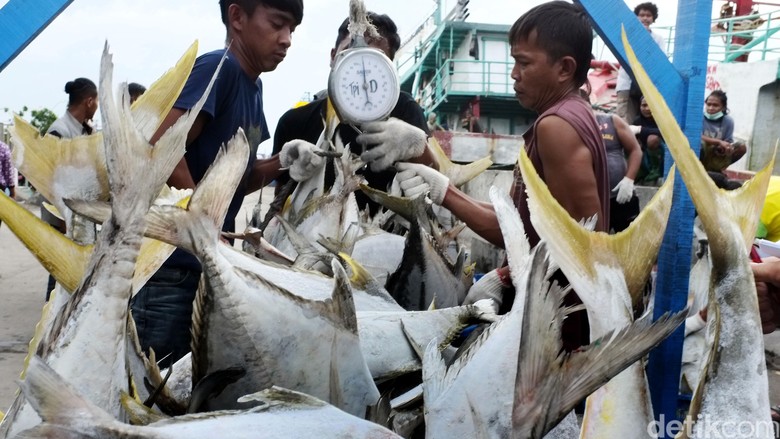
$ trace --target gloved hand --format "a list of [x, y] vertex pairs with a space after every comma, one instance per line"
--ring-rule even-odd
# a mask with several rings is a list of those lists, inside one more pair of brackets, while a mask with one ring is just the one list
[[355, 139], [358, 143], [373, 147], [361, 155], [361, 160], [369, 164], [372, 171], [376, 172], [385, 170], [391, 167], [394, 162], [406, 160], [420, 156], [425, 150], [427, 139], [425, 132], [421, 129], [396, 118], [391, 118], [386, 121], [369, 122], [362, 125], [362, 133]]
[[430, 167], [420, 164], [402, 162], [395, 165], [398, 172], [395, 178], [405, 197], [415, 197], [421, 193], [428, 192], [431, 200], [438, 205], [442, 204], [449, 186], [449, 178]]
[[623, 204], [631, 200], [633, 196], [634, 188], [634, 180], [628, 177], [624, 177], [613, 189], [612, 192], [617, 192], [616, 200], [619, 204]]
[[503, 301], [503, 289], [510, 286], [504, 283], [498, 273], [498, 269], [494, 269], [486, 274], [470, 288], [464, 301], [463, 305], [467, 305], [472, 304], [482, 299], [493, 299], [493, 304], [497, 313]]
[[635, 136], [640, 134], [641, 130], [642, 127], [638, 125], [629, 125], [630, 130], [633, 135], [635, 135]]
[[312, 177], [320, 167], [324, 165], [324, 158], [314, 153], [317, 148], [315, 145], [300, 139], [295, 139], [284, 144], [279, 154], [280, 163], [283, 168], [289, 168], [290, 177], [296, 181], [303, 181]]

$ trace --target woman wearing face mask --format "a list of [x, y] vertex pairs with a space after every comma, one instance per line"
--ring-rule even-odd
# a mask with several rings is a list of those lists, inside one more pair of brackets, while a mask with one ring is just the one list
[[714, 172], [723, 172], [727, 167], [741, 158], [746, 153], [746, 146], [741, 142], [733, 142], [734, 120], [728, 115], [727, 96], [722, 90], [715, 90], [706, 98], [703, 122], [702, 142], [700, 158], [706, 170]]

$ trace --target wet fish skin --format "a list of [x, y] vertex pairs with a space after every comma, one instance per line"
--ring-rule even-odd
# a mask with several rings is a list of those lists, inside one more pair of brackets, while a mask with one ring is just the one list
[[340, 438], [395, 439], [399, 436], [380, 426], [347, 414], [311, 396], [275, 387], [260, 393], [246, 396], [241, 400], [262, 403], [260, 407], [244, 411], [225, 411], [183, 416], [153, 423], [147, 426], [133, 426], [119, 422], [101, 408], [87, 400], [39, 359], [35, 358], [31, 363], [29, 376], [21, 385], [25, 394], [46, 422], [17, 436], [21, 439], [36, 438], [154, 439], [231, 437], [237, 439], [294, 437], [303, 439], [312, 438]]
[[[773, 438], [768, 392], [768, 381], [755, 284], [747, 255], [754, 236], [760, 212], [774, 164], [774, 156], [765, 167], [739, 189], [727, 192], [716, 187], [691, 149], [687, 139], [664, 100], [639, 62], [623, 31], [622, 37], [628, 59], [683, 179], [708, 237], [711, 268], [711, 284], [707, 328], [707, 342], [711, 344], [706, 364], [695, 392], [681, 437], [701, 438], [711, 434], [726, 434], [722, 431], [708, 431], [708, 427], [714, 420], [722, 425], [751, 425], [753, 430], [738, 432], [748, 437]], [[700, 417], [708, 422], [696, 422]]]

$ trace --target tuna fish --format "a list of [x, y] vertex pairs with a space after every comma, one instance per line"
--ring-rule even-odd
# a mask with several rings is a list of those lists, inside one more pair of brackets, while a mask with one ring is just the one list
[[308, 438], [401, 439], [399, 436], [380, 426], [350, 415], [320, 400], [304, 394], [276, 387], [254, 394], [243, 397], [242, 401], [259, 403], [263, 405], [244, 411], [225, 411], [183, 416], [161, 421], [145, 426], [132, 426], [115, 420], [111, 414], [82, 396], [43, 362], [36, 358], [31, 364], [29, 377], [22, 383], [23, 392], [46, 422], [17, 436], [21, 439], [32, 438], [156, 439], [177, 438], [187, 437], [192, 439], [221, 437], [253, 439], [291, 437], [304, 439]]
[[[122, 416], [119, 404], [119, 392], [127, 387], [125, 328], [136, 260], [143, 236], [145, 214], [170, 173], [183, 155], [187, 133], [198, 111], [183, 118], [166, 133], [154, 147], [147, 142], [154, 128], [136, 121], [129, 107], [126, 89], [121, 93], [117, 104], [112, 91], [112, 62], [106, 45], [101, 63], [100, 98], [104, 130], [103, 136], [113, 209], [112, 215], [102, 228], [83, 279], [64, 309], [55, 319], [49, 332], [38, 346], [37, 353], [59, 373], [78, 386], [91, 401], [107, 409], [116, 417]], [[34, 413], [17, 403], [0, 426], [0, 437], [39, 423]], [[166, 89], [180, 90], [190, 71], [196, 50], [192, 50], [159, 87]], [[139, 174], [144, 174], [146, 178], [138, 180]], [[202, 100], [194, 110], [201, 108]]]
[[[638, 303], [661, 245], [672, 202], [674, 175], [673, 171], [651, 201], [625, 231], [612, 235], [606, 233], [588, 231], [572, 218], [555, 200], [525, 154], [521, 154], [520, 166], [527, 189], [532, 222], [540, 237], [546, 241], [551, 257], [559, 266], [587, 309], [591, 340], [595, 340], [631, 324], [634, 320], [635, 310], [631, 303]], [[606, 437], [640, 437], [654, 419], [647, 381], [643, 365], [639, 362], [633, 364], [588, 397], [583, 421], [581, 438]]]
[[700, 163], [666, 103], [639, 62], [623, 32], [623, 41], [632, 69], [665, 139], [691, 197], [709, 241], [711, 272], [711, 285], [707, 327], [707, 340], [710, 345], [707, 355], [706, 365], [694, 394], [684, 428], [679, 437], [774, 438], [768, 396], [768, 380], [755, 284], [748, 256], [774, 164], [774, 158], [749, 181], [738, 190], [726, 191], [717, 188]]
[[548, 281], [549, 262], [545, 242], [540, 243], [529, 256], [528, 245], [518, 213], [506, 195], [493, 188], [491, 196], [503, 234], [513, 283], [517, 292], [512, 309], [488, 328], [448, 367], [444, 364], [435, 342], [428, 345], [423, 362], [427, 437], [492, 437], [541, 438], [561, 421], [579, 401], [639, 358], [673, 331], [684, 318], [683, 314], [662, 318], [652, 326], [645, 320], [608, 334], [576, 354], [561, 353], [560, 327], [565, 311], [560, 307], [564, 292], [561, 287]]

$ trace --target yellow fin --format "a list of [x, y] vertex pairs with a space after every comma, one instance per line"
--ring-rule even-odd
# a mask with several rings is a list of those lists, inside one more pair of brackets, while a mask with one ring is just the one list
[[428, 139], [428, 147], [438, 163], [440, 172], [448, 177], [455, 187], [459, 187], [468, 182], [490, 167], [493, 163], [489, 155], [466, 165], [459, 165], [452, 162], [441, 147], [437, 139], [433, 136]]
[[[634, 304], [638, 302], [661, 245], [672, 202], [674, 173], [670, 171], [669, 178], [627, 230], [615, 235], [587, 230], [571, 217], [555, 199], [537, 173], [524, 148], [521, 148], [519, 164], [527, 190], [532, 222], [537, 232], [547, 243], [557, 262], [575, 287], [580, 278], [595, 286], [599, 274], [599, 265], [617, 268], [624, 274], [627, 290]], [[591, 291], [577, 291], [581, 294], [587, 294]]]
[[4, 194], [0, 198], [0, 218], [41, 263], [67, 291], [71, 292], [75, 290], [80, 282], [93, 249], [92, 245], [84, 246], [77, 244]]
[[136, 100], [131, 107], [134, 122], [146, 139], [150, 139], [159, 127], [162, 121], [170, 111], [181, 92], [188, 78], [197, 57], [198, 44], [197, 39], [185, 52], [174, 67], [165, 73], [149, 87], [147, 91]]
[[63, 195], [56, 192], [57, 183], [66, 187], [74, 185], [73, 179], [76, 174], [85, 179], [77, 184], [87, 181], [97, 186], [88, 189], [96, 199], [108, 200], [108, 177], [106, 172], [102, 133], [68, 139], [61, 139], [51, 135], [41, 136], [38, 129], [14, 114], [14, 126], [10, 128], [14, 162], [19, 170], [36, 188], [45, 198], [53, 203], [62, 211], [64, 205], [58, 205]]
[[349, 255], [343, 252], [339, 252], [338, 255], [349, 267], [351, 274], [350, 283], [359, 288], [364, 289], [374, 280], [372, 275], [358, 262]]
[[[638, 60], [623, 29], [622, 38], [627, 57], [637, 81], [650, 108], [689, 192], [709, 239], [713, 241], [729, 242], [726, 233], [740, 233], [746, 250], [752, 245], [760, 214], [773, 167], [777, 148], [769, 163], [741, 188], [733, 191], [727, 191], [717, 188], [703, 167], [691, 148], [687, 138], [679, 126], [667, 104], [648, 76], [645, 70]], [[726, 246], [710, 246], [714, 258], [724, 260], [715, 254], [721, 251], [732, 251]], [[733, 224], [738, 224], [739, 231], [733, 231]]]
[[23, 368], [20, 374], [20, 379], [24, 379], [31, 359], [35, 354], [44, 335], [44, 331], [47, 327], [46, 322], [55, 318], [55, 316], [50, 316], [55, 299], [59, 289], [56, 288], [51, 292], [48, 303], [47, 301], [42, 308], [41, 317], [35, 326], [33, 337], [28, 344], [28, 350], [23, 362]]

